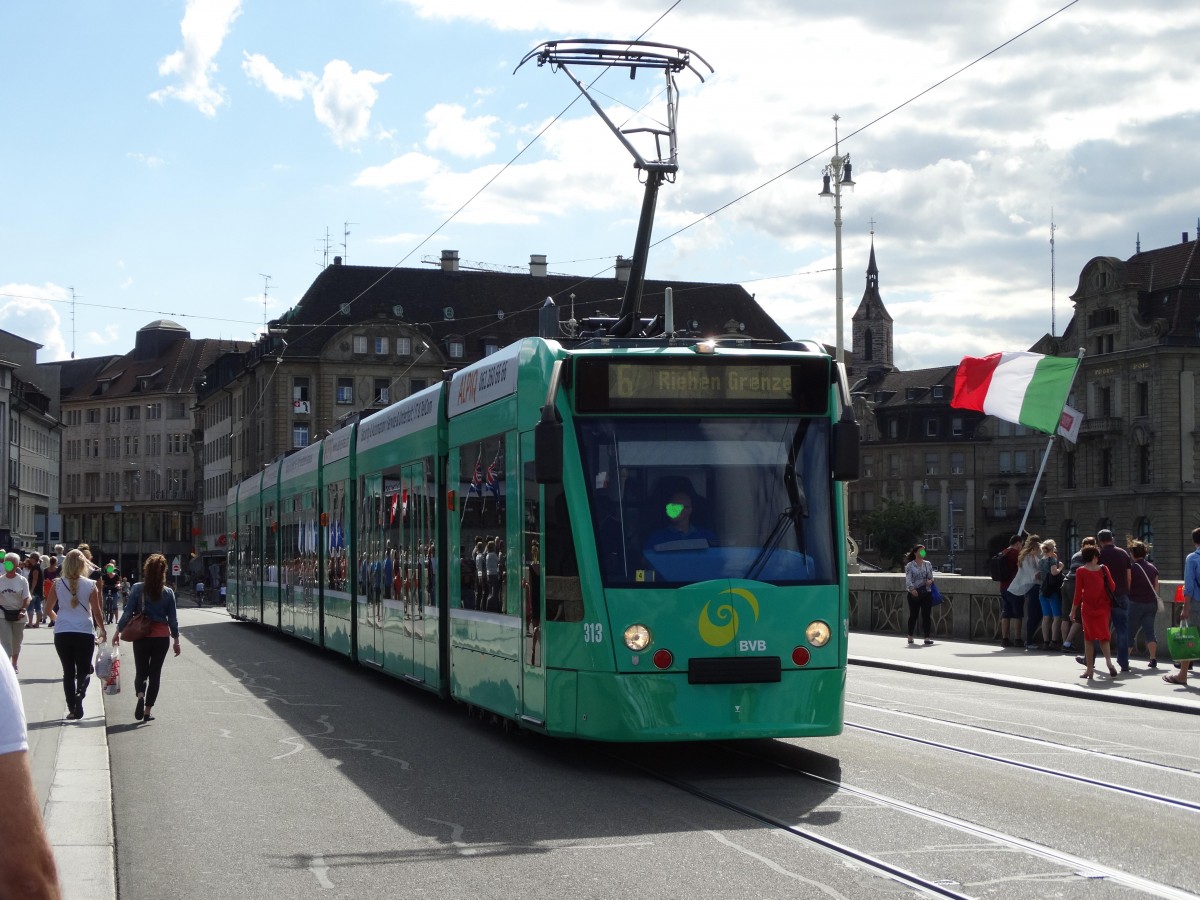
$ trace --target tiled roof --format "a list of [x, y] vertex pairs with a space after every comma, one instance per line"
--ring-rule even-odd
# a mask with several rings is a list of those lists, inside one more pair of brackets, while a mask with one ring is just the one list
[[[538, 332], [538, 312], [547, 297], [552, 297], [563, 321], [571, 317], [572, 297], [575, 318], [618, 315], [625, 286], [614, 278], [590, 279], [556, 275], [539, 276], [483, 271], [370, 267], [335, 264], [322, 271], [295, 307], [277, 321], [287, 326], [288, 356], [318, 355], [333, 334], [352, 325], [381, 320], [399, 321], [419, 327], [437, 343], [452, 336], [468, 340], [490, 338], [503, 345]], [[789, 337], [740, 285], [646, 280], [643, 294], [642, 315], [651, 315], [662, 311], [664, 288], [673, 287], [675, 326], [686, 329], [695, 320], [695, 331], [705, 335], [724, 334], [730, 321], [743, 325], [745, 336], [774, 341], [788, 341]], [[350, 313], [341, 312], [346, 303]]]

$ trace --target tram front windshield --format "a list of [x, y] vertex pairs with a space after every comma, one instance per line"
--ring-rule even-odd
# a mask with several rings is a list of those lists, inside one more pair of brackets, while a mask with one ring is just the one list
[[830, 431], [827, 419], [791, 417], [731, 418], [673, 417], [581, 419], [579, 436], [602, 576], [608, 586], [648, 587], [694, 583], [716, 579], [748, 579], [780, 584], [826, 584], [837, 582], [828, 444]]

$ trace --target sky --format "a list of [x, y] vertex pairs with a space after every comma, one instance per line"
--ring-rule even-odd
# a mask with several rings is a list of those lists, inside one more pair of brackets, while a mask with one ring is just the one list
[[[305, 0], [78, 0], [0, 5], [0, 327], [44, 345], [38, 361], [126, 353], [146, 323], [172, 318], [198, 338], [251, 339], [298, 300], [333, 255], [357, 265], [425, 267], [445, 249], [457, 249], [464, 266], [525, 270], [531, 254], [545, 254], [551, 273], [612, 279], [615, 257], [632, 255], [643, 192], [632, 158], [563, 72], [519, 61], [545, 40], [575, 38], [654, 41], [689, 48], [697, 71], [678, 75], [678, 176], [660, 190], [647, 275], [654, 279], [741, 283], [793, 338], [836, 343], [834, 206], [817, 195], [837, 137], [857, 184], [841, 196], [845, 346], [874, 240], [881, 296], [895, 323], [895, 361], [903, 370], [953, 364], [964, 356], [1024, 348], [1067, 325], [1080, 272], [1088, 260], [1169, 245], [1200, 230], [1197, 140], [1200, 136], [1200, 5], [1167, 0], [959, 0], [947, 2], [728, 0], [359, 0], [338, 4]], [[662, 73], [575, 69], [620, 127], [662, 127], [666, 114]]]

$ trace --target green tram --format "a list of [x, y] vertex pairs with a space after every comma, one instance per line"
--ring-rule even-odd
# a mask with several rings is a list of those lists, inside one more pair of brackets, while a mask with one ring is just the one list
[[592, 340], [571, 346], [529, 337], [275, 464], [231, 491], [228, 601], [231, 614], [307, 640], [434, 692], [548, 735], [608, 741], [653, 741], [833, 735], [842, 731], [848, 628], [845, 515], [839, 481], [858, 477], [858, 427], [851, 414], [844, 372], [817, 344], [762, 345], [750, 341]]

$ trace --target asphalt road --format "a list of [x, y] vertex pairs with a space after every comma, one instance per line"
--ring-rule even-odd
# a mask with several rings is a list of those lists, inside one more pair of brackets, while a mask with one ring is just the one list
[[[927, 880], [953, 896], [1020, 898], [1162, 896], [1200, 883], [1170, 832], [1194, 834], [1200, 819], [1200, 771], [1195, 717], [852, 666], [844, 735], [824, 740], [613, 748], [514, 734], [410, 687], [209, 610], [180, 611], [184, 655], [168, 659], [154, 723], [135, 725], [131, 690], [107, 703], [120, 898], [386, 897], [489, 898], [861, 897], [929, 895], [874, 866], [876, 862]], [[1159, 794], [1188, 799], [1196, 808], [1171, 806]]]

